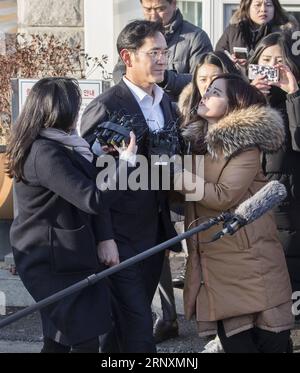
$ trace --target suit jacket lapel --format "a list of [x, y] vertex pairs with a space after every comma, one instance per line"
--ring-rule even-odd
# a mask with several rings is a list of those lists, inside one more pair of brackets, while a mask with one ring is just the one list
[[163, 111], [164, 117], [164, 128], [167, 128], [171, 123], [174, 119], [172, 114], [170, 101], [167, 95], [165, 94], [164, 94], [160, 105], [161, 105]]
[[123, 81], [122, 79], [118, 84], [118, 88], [116, 91], [116, 95], [123, 105], [124, 113], [131, 115], [136, 114], [141, 116], [145, 119], [139, 105], [130, 90]]

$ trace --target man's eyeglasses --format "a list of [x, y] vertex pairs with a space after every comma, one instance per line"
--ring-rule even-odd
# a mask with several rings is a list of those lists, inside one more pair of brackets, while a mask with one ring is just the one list
[[163, 57], [164, 59], [168, 59], [170, 55], [170, 54], [169, 50], [152, 50], [148, 51], [136, 50], [135, 49], [136, 53], [143, 53], [149, 56], [153, 61], [157, 61], [161, 59]]

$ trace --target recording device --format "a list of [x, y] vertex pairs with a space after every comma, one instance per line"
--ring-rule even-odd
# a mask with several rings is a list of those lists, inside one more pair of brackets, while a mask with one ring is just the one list
[[257, 76], [265, 76], [269, 82], [278, 82], [279, 80], [279, 70], [273, 67], [269, 66], [250, 64], [248, 68], [248, 77], [250, 80], [254, 80]]
[[212, 243], [220, 238], [222, 238], [226, 234], [233, 234], [242, 227], [247, 224], [251, 223], [255, 220], [259, 218], [265, 213], [270, 210], [285, 199], [287, 195], [287, 192], [285, 186], [277, 181], [272, 181], [267, 184], [255, 194], [251, 197], [242, 203], [235, 211], [233, 215], [228, 215], [228, 216], [224, 224], [224, 229], [213, 236]]
[[236, 58], [239, 59], [247, 59], [248, 57], [248, 49], [244, 47], [233, 47], [233, 51]]
[[148, 146], [148, 156], [151, 157], [151, 155], [156, 155], [160, 156], [165, 155], [170, 158], [174, 155], [179, 155], [186, 154], [186, 146], [185, 142], [177, 125], [177, 120], [167, 125], [165, 129], [149, 133]]
[[96, 139], [101, 146], [110, 146], [114, 145], [119, 147], [128, 145], [130, 141], [130, 133], [132, 130], [135, 134], [137, 143], [141, 142], [146, 133], [148, 128], [140, 124], [141, 120], [138, 115], [133, 116], [121, 114], [120, 112], [114, 112], [109, 116], [109, 120], [98, 125], [95, 132]]
[[101, 155], [101, 147], [106, 146], [115, 146], [120, 147], [128, 145], [130, 141], [130, 131], [134, 132], [136, 136], [136, 142], [141, 152], [148, 156], [149, 158], [153, 155], [161, 156], [166, 155], [171, 158], [175, 154], [179, 155], [184, 154], [185, 148], [185, 144], [177, 125], [177, 121], [174, 121], [166, 125], [164, 129], [152, 132], [146, 124], [143, 117], [140, 115], [125, 115], [120, 112], [114, 112], [109, 116], [109, 120], [98, 125], [95, 134], [96, 139], [92, 147], [92, 151], [97, 155]]

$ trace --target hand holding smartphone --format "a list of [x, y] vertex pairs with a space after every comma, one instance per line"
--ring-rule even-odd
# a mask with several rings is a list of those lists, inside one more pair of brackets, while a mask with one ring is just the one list
[[236, 58], [239, 59], [247, 59], [248, 57], [248, 49], [243, 47], [233, 47], [233, 52]]

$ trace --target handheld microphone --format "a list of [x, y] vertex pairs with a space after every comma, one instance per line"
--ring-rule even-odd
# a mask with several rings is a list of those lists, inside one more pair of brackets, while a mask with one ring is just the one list
[[245, 225], [250, 223], [259, 218], [265, 213], [270, 210], [285, 199], [287, 195], [287, 192], [285, 186], [277, 181], [271, 181], [262, 188], [255, 194], [251, 197], [242, 203], [235, 211], [232, 219], [224, 224], [224, 229], [213, 236], [212, 243], [222, 237], [226, 234], [232, 235], [238, 230]]

